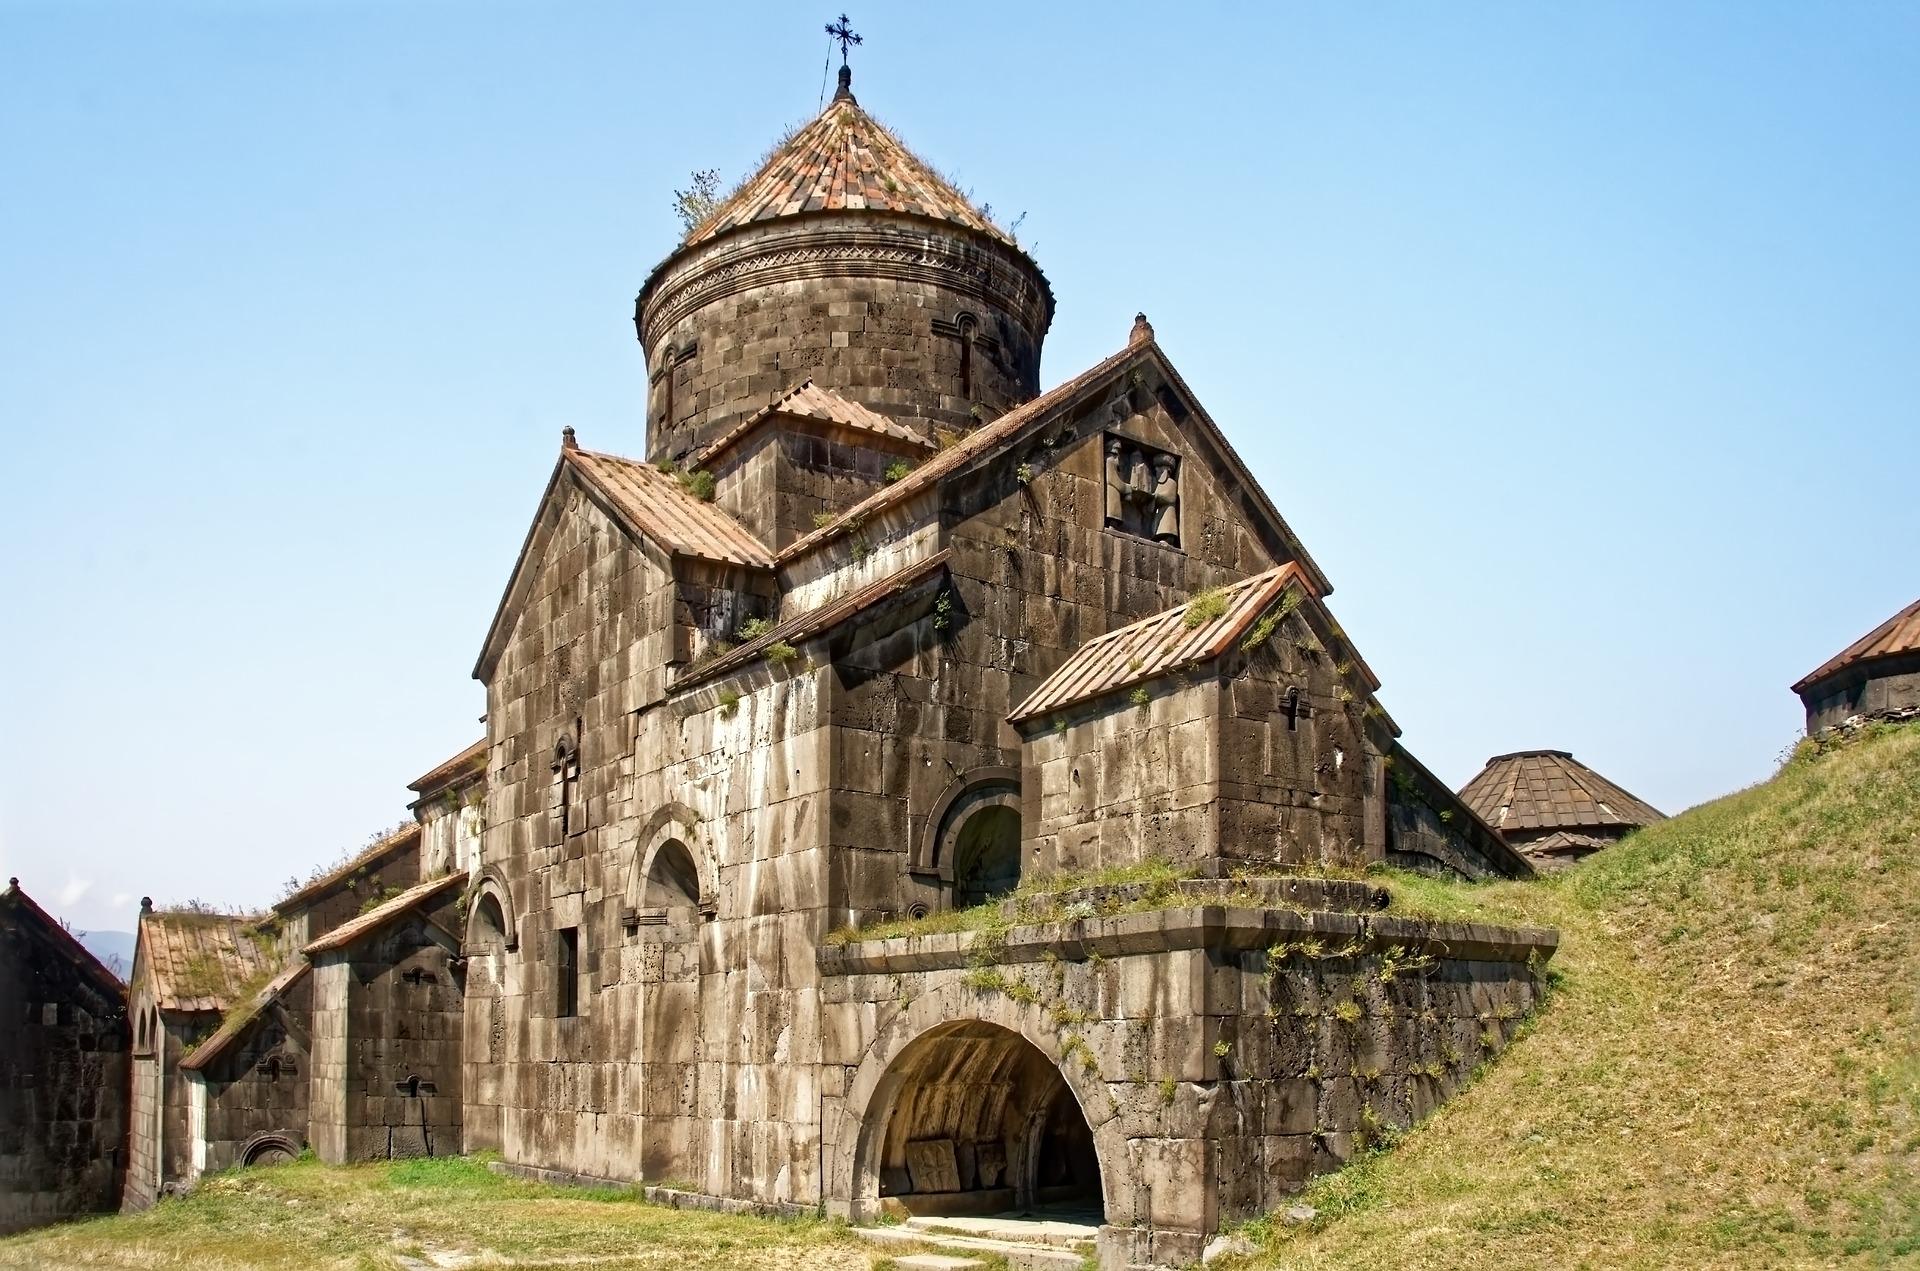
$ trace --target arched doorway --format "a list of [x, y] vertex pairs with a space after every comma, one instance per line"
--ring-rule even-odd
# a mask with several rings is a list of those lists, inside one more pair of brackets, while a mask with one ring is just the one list
[[1104, 1221], [1102, 1178], [1092, 1132], [1075, 1095], [1051, 1060], [1030, 1041], [1006, 1028], [976, 1019], [939, 1024], [905, 1048], [890, 1065], [870, 1104], [862, 1131], [860, 1173], [876, 1181], [880, 1202], [914, 1215], [1019, 1214], [1053, 1211]]

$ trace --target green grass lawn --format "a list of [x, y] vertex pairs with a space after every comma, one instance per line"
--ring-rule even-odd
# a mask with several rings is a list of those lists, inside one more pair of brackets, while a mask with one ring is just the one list
[[1775, 779], [1652, 827], [1550, 882], [1463, 888], [1433, 884], [1424, 905], [1471, 917], [1476, 906], [1562, 930], [1555, 991], [1530, 1029], [1470, 1088], [1391, 1149], [1314, 1183], [1304, 1198], [1321, 1216], [1306, 1227], [1254, 1224], [1263, 1251], [1241, 1267], [1310, 1268], [1762, 1267], [1920, 1264], [1920, 726], [1884, 731], [1838, 751], [1796, 756]]
[[185, 1198], [168, 1200], [141, 1214], [84, 1220], [0, 1241], [0, 1267], [180, 1268], [195, 1271], [314, 1268], [397, 1271], [410, 1267], [583, 1267], [614, 1269], [776, 1268], [785, 1271], [871, 1271], [884, 1260], [835, 1223], [790, 1221], [676, 1210], [647, 1203], [635, 1191], [559, 1188], [496, 1175], [479, 1161], [443, 1158], [334, 1168], [310, 1161], [211, 1176]]

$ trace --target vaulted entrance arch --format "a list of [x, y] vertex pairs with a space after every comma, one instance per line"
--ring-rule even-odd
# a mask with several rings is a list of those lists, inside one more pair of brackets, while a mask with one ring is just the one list
[[882, 1206], [897, 1205], [912, 1215], [1018, 1213], [1045, 1207], [1068, 1207], [1086, 1216], [1105, 1215], [1102, 1175], [1095, 1137], [1076, 1094], [1053, 1059], [1017, 1031], [977, 1018], [935, 1024], [891, 1059], [867, 1102], [858, 1133], [853, 1181], [855, 1197]]

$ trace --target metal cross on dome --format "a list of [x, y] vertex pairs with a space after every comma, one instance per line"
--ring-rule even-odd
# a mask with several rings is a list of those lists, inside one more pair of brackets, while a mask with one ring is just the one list
[[852, 30], [848, 16], [843, 12], [834, 23], [828, 24], [825, 29], [830, 38], [840, 44], [844, 68], [847, 64], [849, 46], [863, 44], [863, 38]]

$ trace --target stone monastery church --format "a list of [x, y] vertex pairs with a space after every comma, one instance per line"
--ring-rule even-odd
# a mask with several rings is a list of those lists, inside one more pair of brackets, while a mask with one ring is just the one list
[[1425, 1115], [1503, 1044], [1536, 1001], [1554, 932], [1445, 924], [1395, 913], [1361, 871], [1373, 862], [1466, 879], [1531, 873], [1528, 861], [1405, 749], [1362, 653], [1328, 606], [1334, 588], [1139, 316], [1116, 320], [1114, 354], [1041, 393], [1040, 360], [1055, 297], [1029, 253], [860, 107], [844, 65], [834, 99], [680, 242], [641, 286], [633, 320], [650, 375], [643, 450], [597, 449], [567, 430], [473, 672], [486, 689], [486, 737], [413, 783], [415, 822], [257, 916], [144, 911], [130, 992], [132, 1098], [124, 1196], [136, 1207], [208, 1170], [312, 1150], [329, 1160], [492, 1149], [506, 1169], [546, 1178], [642, 1182], [675, 1203], [845, 1215], [1075, 1212], [1096, 1223], [1103, 1268], [1183, 1264], [1224, 1223], [1269, 1209], [1372, 1137]]

